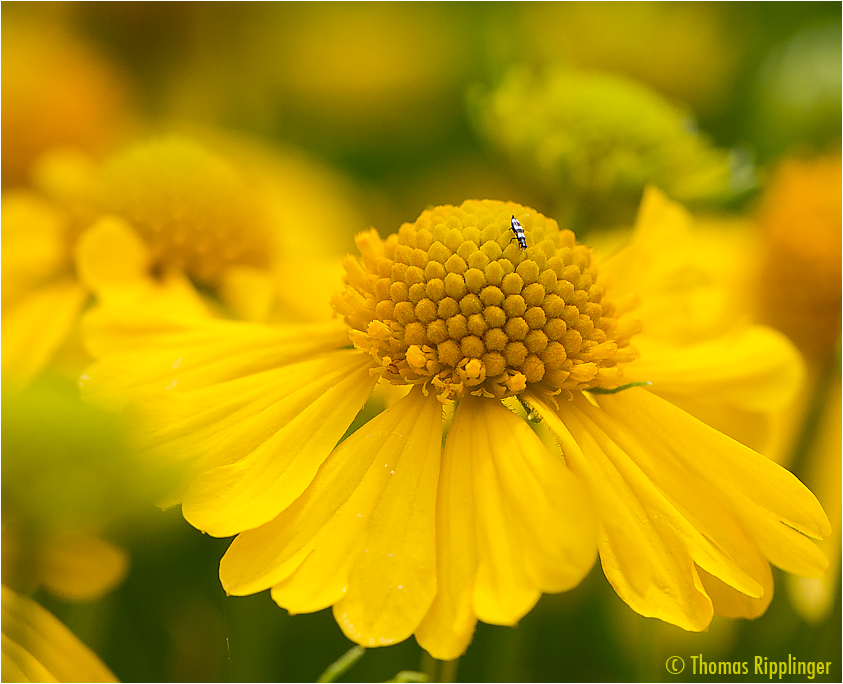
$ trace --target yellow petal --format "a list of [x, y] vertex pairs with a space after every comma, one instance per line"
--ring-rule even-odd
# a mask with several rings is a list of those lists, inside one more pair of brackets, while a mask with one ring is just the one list
[[731, 439], [649, 392], [634, 388], [614, 395], [604, 395], [598, 398], [599, 406], [620, 423], [642, 435], [648, 435], [666, 453], [672, 453], [693, 476], [719, 493], [720, 500], [737, 516], [770, 561], [788, 572], [808, 576], [820, 576], [825, 572], [827, 561], [816, 545], [803, 535], [821, 538], [831, 533], [827, 517], [815, 497], [796, 477], [774, 462]]
[[[693, 548], [716, 564], [716, 553], [671, 504], [648, 480], [631, 459], [574, 405], [562, 404], [557, 414], [534, 396], [527, 400], [537, 408], [549, 426], [559, 437], [567, 461], [574, 472], [588, 482], [597, 503], [602, 522], [599, 550], [604, 573], [621, 598], [640, 614], [661, 619], [694, 631], [705, 629], [714, 613], [696, 571], [688, 549]], [[746, 585], [753, 582], [747, 577]], [[733, 574], [741, 575], [736, 568]]]
[[[474, 586], [474, 612], [480, 620], [494, 624], [513, 625], [536, 604], [542, 592], [528, 576], [524, 562], [524, 543], [504, 492], [492, 453], [491, 435], [486, 432], [487, 426], [482, 403], [468, 401], [466, 426], [472, 444], [469, 454], [471, 458], [476, 512], [476, 527], [478, 554], [478, 568]], [[505, 439], [502, 448], [510, 450], [517, 449], [515, 439]], [[464, 399], [457, 411], [463, 410]]]
[[[254, 401], [254, 390], [247, 393], [251, 405], [239, 406], [242, 382], [224, 383], [211, 388], [216, 396], [230, 395], [238, 404], [228, 401], [229, 415], [212, 408], [214, 421], [208, 424], [207, 411], [201, 417], [208, 428], [189, 437], [197, 445], [195, 450], [237, 458], [235, 462], [215, 468], [199, 476], [189, 487], [184, 497], [183, 513], [187, 521], [199, 529], [215, 536], [228, 536], [269, 522], [297, 498], [311, 482], [319, 467], [346, 431], [370, 395], [377, 380], [369, 371], [373, 364], [371, 357], [354, 350], [336, 352], [324, 358], [283, 367], [260, 375], [269, 376], [259, 380], [266, 392]], [[239, 421], [230, 425], [226, 435], [216, 421], [231, 416], [235, 408]], [[201, 405], [208, 405], [204, 390], [197, 390]], [[248, 446], [238, 457], [240, 435]], [[228, 444], [236, 451], [232, 455]], [[187, 421], [192, 427], [196, 421]]]
[[274, 326], [206, 318], [180, 320], [175, 317], [149, 317], [131, 318], [128, 312], [104, 325], [95, 312], [84, 319], [93, 356], [104, 356], [87, 369], [80, 386], [87, 401], [111, 410], [118, 410], [132, 397], [147, 393], [189, 390], [276, 367], [347, 345], [344, 326], [337, 323], [308, 326]]
[[[428, 611], [436, 591], [435, 506], [441, 456], [442, 432], [442, 406], [435, 395], [426, 396], [417, 388], [407, 396], [405, 412], [416, 415], [408, 430], [396, 433], [401, 439], [388, 451], [382, 449], [361, 486], [382, 491], [368, 523], [363, 550], [348, 577], [348, 589], [343, 599], [334, 606], [334, 615], [347, 637], [364, 646], [386, 645], [404, 640], [412, 634]], [[377, 435], [378, 426], [373, 426], [369, 435]]]
[[[307, 407], [310, 401], [319, 397], [324, 385], [356, 371], [367, 364], [366, 357], [355, 351], [339, 350], [325, 355], [185, 392], [171, 392], [146, 395], [132, 401], [124, 409], [136, 427], [136, 444], [144, 459], [177, 469], [185, 485], [166, 504], [173, 505], [182, 501], [186, 487], [197, 477], [217, 468], [240, 461], [260, 448]], [[359, 374], [363, 384], [353, 386], [352, 397], [376, 381], [368, 372]], [[342, 431], [352, 422], [349, 418]]]
[[[303, 494], [275, 519], [258, 528], [241, 533], [231, 545], [220, 563], [220, 578], [228, 594], [247, 595], [273, 586], [273, 599], [292, 612], [316, 611], [351, 593], [350, 614], [357, 616], [361, 582], [371, 581], [363, 576], [356, 585], [350, 583], [351, 568], [369, 553], [378, 554], [383, 573], [394, 573], [391, 586], [382, 582], [378, 589], [394, 599], [393, 614], [381, 616], [383, 620], [397, 619], [404, 636], [390, 631], [393, 625], [382, 625], [377, 638], [406, 638], [422, 618], [435, 592], [435, 552], [433, 548], [434, 503], [436, 480], [433, 465], [439, 466], [441, 406], [434, 397], [424, 397], [418, 389], [361, 427], [334, 450]], [[392, 535], [400, 535], [404, 551], [386, 549], [384, 545], [393, 543]], [[356, 619], [358, 628], [368, 625], [365, 615]], [[379, 604], [382, 600], [367, 594], [367, 599]], [[417, 496], [410, 494], [417, 483]], [[427, 527], [418, 523], [429, 518]], [[405, 533], [408, 529], [416, 530], [412, 536]], [[410, 627], [401, 620], [415, 622]]]
[[[683, 462], [679, 459], [655, 437], [636, 434], [630, 426], [621, 424], [603, 410], [594, 406], [581, 396], [574, 399], [573, 406], [582, 413], [579, 420], [589, 424], [591, 434], [605, 452], [611, 456], [619, 450], [635, 467], [630, 469], [620, 460], [618, 469], [637, 475], [638, 471], [645, 476], [636, 483], [636, 494], [644, 501], [647, 497], [646, 491], [655, 488], [680, 518], [668, 527], [684, 531], [683, 545], [696, 563], [739, 591], [756, 598], [763, 596], [763, 582], [771, 578], [768, 564], [759, 554], [756, 544], [748, 537], [737, 515], [723, 499], [718, 491], [689, 471]], [[655, 511], [662, 499], [658, 496], [650, 499], [650, 505]], [[670, 520], [671, 514], [659, 513], [663, 520]]]
[[541, 591], [562, 591], [575, 586], [590, 569], [595, 559], [596, 543], [596, 521], [592, 505], [582, 486], [553, 455], [549, 453], [527, 423], [496, 402], [473, 397], [460, 403], [459, 411], [468, 411], [472, 442], [471, 454], [474, 470], [479, 550], [479, 564], [475, 592], [475, 611], [481, 620], [502, 624], [513, 624], [529, 610]]
[[2, 303], [4, 311], [22, 298], [27, 292], [58, 272], [67, 262], [67, 250], [65, 240], [66, 220], [58, 211], [39, 196], [25, 191], [16, 190], [4, 191], [2, 201], [2, 279]]
[[630, 381], [647, 381], [652, 383], [651, 391], [657, 394], [684, 397], [705, 397], [709, 403], [719, 403], [733, 410], [762, 413], [774, 412], [785, 406], [795, 395], [804, 380], [805, 372], [804, 362], [793, 344], [782, 334], [765, 326], [756, 325], [744, 327], [708, 341], [687, 345], [674, 345], [643, 335], [636, 337], [635, 346], [642, 353], [638, 359], [624, 366], [624, 377]]
[[[29, 681], [95, 682], [113, 682], [118, 681], [113, 674], [92, 651], [55, 617], [38, 604], [2, 586], [3, 681], [16, 681], [16, 675], [22, 674]], [[8, 673], [15, 679], [7, 678]]]
[[2, 368], [3, 380], [18, 386], [24, 385], [48, 363], [54, 354], [65, 341], [76, 321], [87, 296], [86, 290], [74, 280], [67, 279], [43, 287], [30, 293], [10, 310], [3, 313], [2, 324]]
[[600, 270], [610, 287], [622, 293], [635, 293], [641, 297], [641, 305], [637, 310], [647, 333], [659, 338], [684, 343], [710, 338], [727, 331], [743, 318], [752, 305], [747, 295], [755, 271], [750, 257], [758, 251], [752, 231], [741, 225], [694, 230], [693, 219], [684, 207], [671, 201], [659, 190], [650, 187], [645, 190], [635, 228], [629, 245], [604, 262]]
[[108, 542], [92, 534], [80, 533], [68, 533], [54, 536], [45, 541], [40, 557], [39, 569], [43, 583], [49, 591], [65, 600], [72, 601], [91, 600], [109, 591], [124, 579], [128, 570], [128, 558], [124, 552]]
[[[265, 270], [249, 266], [239, 265], [231, 265], [223, 271], [220, 286], [220, 297], [234, 310], [237, 319], [260, 322], [267, 321], [276, 297], [275, 289], [271, 274]], [[300, 298], [301, 289], [297, 289], [296, 298], [304, 305], [310, 298]]]
[[51, 673], [33, 656], [23, 647], [10, 639], [4, 634], [0, 634], [0, 648], [2, 652], [2, 670], [0, 670], [0, 679], [4, 682], [58, 682], [59, 680]]
[[481, 402], [485, 415], [485, 431], [488, 435], [497, 478], [511, 514], [519, 524], [524, 551], [524, 563], [528, 575], [536, 586], [545, 592], [561, 592], [575, 587], [590, 570], [596, 560], [597, 518], [593, 503], [583, 483], [573, 476], [563, 462], [545, 448], [538, 436], [524, 421], [495, 401], [477, 400]]
[[806, 470], [806, 480], [828, 513], [832, 526], [832, 533], [818, 544], [829, 560], [830, 566], [824, 577], [812, 579], [788, 576], [788, 591], [793, 606], [802, 618], [812, 624], [822, 621], [833, 608], [840, 588], [841, 536], [841, 470], [841, 379], [837, 376], [824, 395], [824, 406], [816, 437], [809, 450], [810, 458]]
[[443, 453], [436, 507], [436, 558], [437, 592], [429, 611], [415, 633], [417, 642], [436, 659], [451, 660], [460, 656], [467, 648], [473, 635], [476, 623], [473, 605], [474, 584], [477, 568], [477, 545], [473, 486], [471, 448], [472, 449], [471, 411], [458, 411], [451, 426]]
[[[293, 259], [285, 259], [275, 267], [276, 290], [283, 313], [287, 313], [288, 317], [301, 321], [316, 322], [330, 320], [335, 314], [330, 305], [332, 295], [342, 290], [344, 270], [340, 259], [332, 258], [323, 259], [302, 257]], [[308, 297], [301, 297], [301, 291], [307, 291]]]
[[700, 577], [706, 592], [712, 601], [716, 614], [724, 617], [754, 619], [765, 613], [774, 595], [774, 584], [769, 562], [751, 545], [747, 547], [752, 550], [757, 559], [757, 569], [752, 576], [760, 580], [764, 594], [760, 597], [751, 597], [732, 588], [701, 568], [697, 568]]
[[91, 290], [107, 298], [110, 290], [119, 289], [134, 285], [145, 276], [150, 264], [151, 255], [148, 247], [137, 233], [124, 219], [114, 216], [106, 216], [99, 219], [89, 228], [80, 235], [75, 247], [76, 269], [81, 281]]

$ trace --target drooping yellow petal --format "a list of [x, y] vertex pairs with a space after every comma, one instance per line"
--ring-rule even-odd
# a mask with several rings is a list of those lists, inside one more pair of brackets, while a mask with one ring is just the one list
[[[541, 591], [529, 578], [524, 563], [524, 543], [502, 487], [492, 454], [491, 436], [487, 432], [481, 404], [472, 408], [481, 415], [472, 415], [467, 421], [470, 433], [472, 469], [476, 512], [475, 516], [478, 554], [478, 568], [474, 586], [474, 612], [480, 620], [494, 624], [512, 625], [531, 609], [539, 599]], [[515, 449], [514, 440], [506, 439], [502, 447]]]
[[30, 293], [8, 311], [4, 311], [2, 319], [2, 372], [4, 381], [19, 386], [24, 385], [45, 366], [66, 339], [77, 319], [87, 297], [86, 291], [76, 281], [65, 279], [42, 287]]
[[[719, 492], [700, 480], [655, 437], [644, 439], [581, 396], [575, 398], [569, 410], [574, 414], [569, 422], [579, 419], [586, 425], [597, 443], [616, 463], [619, 471], [627, 471], [641, 501], [649, 500], [651, 509], [657, 510], [660, 503], [668, 502], [673, 512], [662, 517], [667, 520], [675, 516], [678, 521], [666, 527], [684, 531], [678, 535], [684, 548], [697, 564], [736, 589], [755, 598], [762, 598], [762, 583], [770, 578], [769, 568], [744, 530], [737, 515], [723, 502]], [[654, 497], [652, 490], [659, 492]]]
[[220, 565], [220, 577], [227, 592], [243, 596], [273, 586], [273, 599], [292, 612], [315, 611], [339, 600], [337, 618], [346, 633], [368, 646], [401, 641], [412, 633], [428, 609], [436, 587], [434, 535], [436, 486], [441, 446], [441, 406], [435, 396], [425, 397], [419, 388], [351, 434], [325, 461], [311, 484], [295, 502], [271, 522], [240, 534], [229, 548]]
[[599, 546], [601, 561], [607, 578], [624, 601], [642, 615], [659, 618], [693, 631], [705, 629], [713, 614], [712, 604], [704, 592], [689, 551], [691, 546], [708, 554], [714, 563], [716, 554], [702, 537], [652, 484], [620, 447], [612, 442], [575, 406], [562, 404], [557, 413], [533, 396], [527, 400], [538, 409], [549, 426], [559, 437], [567, 461], [574, 472], [588, 482], [597, 503], [602, 523], [601, 538]]
[[751, 541], [747, 540], [749, 542], [745, 548], [747, 555], [751, 554], [755, 567], [752, 576], [759, 581], [763, 589], [763, 595], [759, 597], [752, 597], [740, 592], [698, 567], [697, 571], [707, 594], [711, 598], [716, 614], [724, 617], [753, 619], [759, 617], [765, 613], [771, 602], [774, 595], [774, 582], [769, 563]]
[[509, 509], [520, 527], [520, 535], [524, 542], [524, 562], [528, 576], [542, 591], [554, 593], [568, 590], [577, 585], [589, 571], [596, 560], [597, 518], [593, 503], [583, 483], [573, 476], [561, 460], [547, 450], [536, 433], [522, 420], [497, 402], [480, 400], [485, 414], [485, 430], [489, 437], [491, 452], [501, 489], [507, 500]]
[[63, 624], [45, 609], [30, 599], [20, 596], [3, 585], [2, 589], [3, 681], [19, 681], [18, 676], [23, 675], [23, 681], [98, 682], [117, 682], [115, 676], [96, 655]]
[[471, 641], [477, 620], [473, 606], [474, 585], [477, 569], [477, 547], [473, 477], [471, 452], [474, 436], [470, 411], [462, 410], [455, 415], [443, 452], [436, 506], [437, 566], [437, 592], [429, 611], [415, 633], [417, 642], [436, 659], [451, 660], [461, 656]]
[[[349, 350], [258, 374], [263, 393], [255, 397], [255, 376], [211, 387], [211, 393], [221, 400], [223, 410], [213, 406], [201, 416], [205, 430], [186, 433], [187, 440], [199, 442], [194, 450], [234, 460], [202, 474], [190, 485], [184, 497], [183, 513], [187, 521], [199, 529], [215, 536], [227, 536], [259, 526], [273, 519], [299, 496], [310, 483], [319, 467], [343, 435], [370, 395], [377, 380], [369, 371], [373, 364], [371, 357]], [[207, 390], [201, 389], [189, 394], [198, 395], [200, 406], [208, 406]], [[244, 406], [242, 396], [244, 379], [252, 385], [246, 398], [251, 400]], [[198, 421], [189, 420], [177, 427], [183, 434]], [[221, 432], [219, 419], [228, 423], [228, 435]], [[180, 397], [182, 403], [191, 401], [191, 397]], [[230, 421], [234, 413], [240, 420]]]
[[583, 487], [556, 457], [549, 453], [525, 422], [495, 401], [473, 398], [461, 402], [458, 412], [468, 413], [467, 425], [471, 432], [479, 558], [478, 572], [474, 590], [475, 612], [484, 621], [512, 625], [527, 612], [542, 591], [563, 591], [575, 586], [594, 564], [596, 548], [596, 521], [592, 504]]
[[279, 366], [348, 344], [343, 326], [334, 323], [309, 326], [273, 326], [206, 318], [178, 319], [174, 317], [143, 317], [133, 320], [127, 312], [104, 323], [95, 312], [84, 319], [93, 356], [107, 355], [87, 368], [80, 385], [87, 401], [112, 410], [118, 410], [132, 397], [151, 392], [192, 389]]
[[98, 536], [89, 533], [76, 532], [55, 535], [45, 540], [39, 561], [39, 573], [44, 584], [49, 591], [65, 600], [80, 601], [93, 599], [110, 590], [124, 579], [128, 570], [128, 558], [123, 551]]
[[828, 519], [815, 497], [796, 477], [774, 462], [731, 439], [649, 392], [634, 388], [628, 391], [598, 397], [600, 407], [620, 423], [640, 434], [645, 434], [665, 452], [673, 454], [691, 474], [720, 494], [721, 499], [739, 519], [770, 561], [788, 572], [808, 576], [820, 576], [825, 572], [827, 561], [816, 545], [803, 535], [821, 539], [831, 531]]
[[347, 637], [365, 646], [385, 645], [402, 641], [412, 634], [428, 611], [436, 591], [435, 505], [441, 457], [442, 431], [441, 405], [435, 394], [425, 397], [419, 388], [409, 394], [406, 401], [417, 413], [406, 437], [389, 452], [381, 469], [379, 459], [373, 463], [369, 476], [374, 483], [383, 481], [382, 491], [367, 526], [364, 549], [348, 576], [348, 591], [334, 607], [334, 615]]
[[[598, 442], [605, 443], [607, 437], [611, 439], [682, 516], [707, 542], [702, 546], [694, 538], [683, 540], [683, 546], [697, 565], [696, 572], [713, 604], [716, 613], [732, 617], [757, 617], [765, 611], [772, 598], [773, 582], [769, 564], [743, 526], [738, 515], [732, 510], [717, 490], [701, 480], [655, 438], [649, 437], [645, 440], [630, 433], [628, 426], [622, 427], [609, 415], [580, 397], [574, 403], [593, 425], [590, 434], [604, 433], [605, 437], [597, 437]], [[639, 483], [637, 490], [642, 493], [647, 488]]]

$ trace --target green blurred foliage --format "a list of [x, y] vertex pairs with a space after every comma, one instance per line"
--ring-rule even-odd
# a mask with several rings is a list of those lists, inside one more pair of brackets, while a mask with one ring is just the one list
[[145, 513], [152, 502], [166, 493], [168, 478], [147, 462], [136, 458], [129, 446], [126, 427], [118, 416], [83, 404], [74, 385], [64, 380], [44, 377], [20, 392], [4, 392], [2, 418], [2, 483], [3, 511], [28, 528], [45, 529], [60, 527], [100, 527], [128, 522]]
[[[517, 177], [473, 130], [465, 103], [469, 87], [496, 88], [514, 64], [540, 68], [551, 63], [617, 74], [638, 80], [696, 118], [699, 129], [716, 148], [739, 149], [763, 167], [792, 152], [820, 152], [840, 144], [841, 4], [821, 2], [745, 3], [147, 3], [2, 3], [3, 35], [18, 22], [50, 24], [93, 43], [127, 75], [146, 131], [166, 131], [179, 122], [220, 127], [297, 146], [350, 174], [370, 194], [365, 212], [385, 235], [429, 206], [474, 197], [518, 200], [550, 214], [553, 202], [533, 182]], [[57, 515], [80, 519], [132, 519], [141, 507], [151, 524], [117, 525], [115, 535], [133, 559], [127, 581], [110, 595], [84, 605], [65, 604], [42, 592], [35, 597], [87, 642], [123, 681], [313, 681], [351, 646], [328, 611], [290, 617], [264, 593], [247, 597], [225, 597], [216, 572], [228, 541], [208, 537], [187, 525], [177, 508], [159, 513], [149, 501], [166, 487], [166, 476], [137, 473], [118, 421], [77, 403], [74, 388], [41, 385], [3, 401], [3, 508], [39, 522]], [[826, 620], [811, 627], [796, 615], [781, 589], [765, 616], [753, 622], [716, 619], [708, 633], [694, 634], [636, 615], [615, 595], [597, 566], [580, 587], [559, 596], [545, 596], [516, 629], [481, 624], [456, 673], [460, 681], [696, 681], [689, 669], [675, 677], [664, 670], [667, 656], [703, 654], [707, 660], [752, 660], [755, 655], [833, 661], [833, 675], [816, 681], [840, 680], [841, 594]], [[339, 681], [386, 681], [401, 671], [421, 668], [422, 652], [412, 639], [396, 646], [368, 651]], [[766, 677], [746, 676], [741, 681], [768, 681]]]

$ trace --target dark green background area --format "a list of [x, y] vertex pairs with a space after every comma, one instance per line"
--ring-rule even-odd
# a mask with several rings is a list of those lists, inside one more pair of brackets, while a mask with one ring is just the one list
[[[217, 578], [217, 564], [229, 541], [205, 537], [182, 520], [178, 508], [160, 513], [157, 526], [129, 546], [133, 565], [126, 583], [108, 596], [91, 605], [63, 605], [42, 592], [35, 596], [99, 653], [122, 681], [313, 681], [334, 661], [353, 645], [344, 637], [328, 609], [315, 614], [290, 616], [273, 602], [267, 592], [247, 597], [225, 597]], [[821, 625], [809, 626], [793, 612], [785, 592], [783, 573], [776, 571], [776, 597], [766, 615], [755, 621], [731, 621], [716, 617], [716, 626], [729, 622], [735, 628], [727, 645], [714, 632], [690, 634], [672, 626], [635, 615], [612, 591], [598, 565], [578, 588], [560, 595], [545, 596], [515, 629], [479, 624], [472, 645], [459, 662], [457, 676], [459, 681], [733, 681], [734, 677], [692, 676], [690, 656], [702, 654], [706, 661], [748, 661], [751, 667], [755, 655], [786, 661], [788, 653], [803, 661], [833, 661], [832, 676], [817, 677], [814, 681], [840, 681], [841, 648], [840, 594], [829, 617]], [[423, 651], [411, 640], [391, 647], [369, 650], [339, 681], [386, 681], [402, 670], [419, 668]], [[686, 670], [677, 676], [666, 673], [665, 662], [672, 654], [685, 658]], [[769, 681], [768, 677], [749, 675], [737, 681]], [[806, 681], [805, 677], [786, 677], [781, 681]]]

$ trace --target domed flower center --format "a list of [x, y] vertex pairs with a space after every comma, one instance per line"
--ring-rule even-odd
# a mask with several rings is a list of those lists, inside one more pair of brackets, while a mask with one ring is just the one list
[[[636, 357], [628, 339], [640, 329], [637, 320], [606, 297], [588, 247], [576, 244], [573, 233], [559, 230], [557, 223], [526, 207], [512, 203], [470, 200], [457, 207], [448, 205], [425, 211], [414, 224], [407, 223], [383, 242], [374, 229], [357, 236], [363, 264], [350, 255], [345, 261], [347, 288], [333, 299], [334, 309], [345, 317], [354, 346], [371, 354], [381, 366], [384, 378], [395, 384], [421, 384], [433, 389], [443, 401], [459, 399], [467, 394], [498, 398], [513, 396], [529, 386], [556, 394], [563, 390], [617, 387], [623, 383], [620, 364]], [[527, 246], [523, 249], [512, 228], [512, 215], [523, 228]]]
[[126, 151], [105, 166], [98, 180], [94, 202], [97, 214], [115, 214], [127, 220], [148, 244], [156, 261], [163, 266], [181, 268], [199, 282], [212, 284], [227, 266], [237, 264], [260, 267], [267, 265], [270, 258], [270, 234], [268, 214], [254, 188], [226, 161], [197, 144], [185, 139], [171, 138], [139, 145]]

